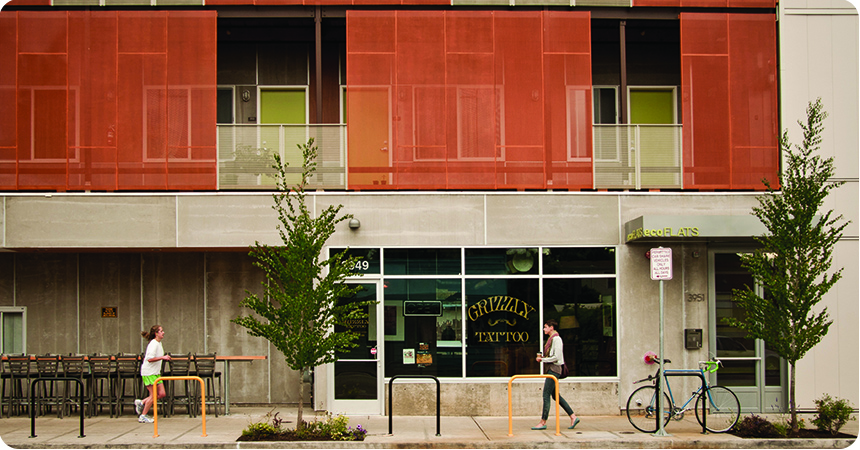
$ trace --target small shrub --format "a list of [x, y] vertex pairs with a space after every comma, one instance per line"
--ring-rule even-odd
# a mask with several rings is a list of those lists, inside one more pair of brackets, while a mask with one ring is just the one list
[[755, 438], [782, 437], [785, 435], [781, 434], [777, 427], [766, 419], [760, 416], [754, 414], [746, 417], [735, 425], [734, 430], [735, 434], [742, 437]]
[[301, 426], [294, 430], [282, 428], [282, 424], [287, 422], [278, 418], [278, 414], [270, 412], [265, 417], [263, 421], [251, 423], [242, 433], [240, 440], [247, 441], [363, 441], [367, 434], [366, 430], [359, 425], [354, 429], [348, 426], [349, 419], [341, 414], [333, 418], [329, 412], [323, 419], [310, 422], [303, 422]]
[[837, 434], [843, 425], [849, 420], [854, 420], [851, 416], [853, 410], [847, 400], [838, 398], [834, 399], [825, 393], [823, 397], [814, 401], [816, 405], [818, 413], [817, 418], [813, 419], [812, 423], [817, 426], [818, 430], [824, 431], [828, 431], [832, 434]]
[[242, 436], [248, 437], [254, 440], [265, 440], [280, 433], [282, 431], [267, 422], [255, 422], [257, 423], [252, 423], [242, 432]]

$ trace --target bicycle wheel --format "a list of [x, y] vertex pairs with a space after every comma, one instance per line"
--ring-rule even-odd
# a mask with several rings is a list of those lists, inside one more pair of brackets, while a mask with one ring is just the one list
[[[647, 433], [653, 433], [657, 431], [658, 427], [657, 421], [658, 411], [656, 392], [656, 386], [643, 386], [633, 392], [628, 399], [627, 404], [627, 415], [630, 422], [637, 430]], [[669, 412], [673, 409], [668, 396], [664, 391], [664, 420], [663, 425], [665, 426]]]
[[709, 431], [716, 433], [722, 433], [731, 430], [739, 420], [741, 410], [739, 401], [736, 395], [728, 388], [721, 386], [712, 386], [700, 394], [696, 402], [695, 412], [699, 424], [703, 424], [702, 411], [703, 402], [707, 410], [707, 414], [705, 428]]

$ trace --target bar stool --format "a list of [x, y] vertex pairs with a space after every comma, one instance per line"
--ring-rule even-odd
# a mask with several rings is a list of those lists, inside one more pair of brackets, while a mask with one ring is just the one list
[[[141, 357], [136, 354], [121, 353], [116, 356], [115, 386], [116, 396], [116, 417], [121, 416], [125, 405], [131, 405], [134, 409], [134, 400], [142, 398], [141, 391], [142, 392], [140, 371]], [[131, 386], [131, 393], [126, 393], [128, 382]]]
[[110, 417], [114, 417], [115, 407], [115, 403], [114, 362], [111, 356], [96, 353], [88, 357], [90, 372], [88, 392], [89, 393], [90, 417], [101, 413], [103, 406], [107, 405], [110, 412]]
[[[168, 403], [167, 410], [169, 415], [175, 414], [175, 405], [184, 405], [190, 417], [196, 417], [196, 384], [191, 380], [167, 380], [167, 397]], [[169, 365], [169, 376], [187, 376], [191, 375], [192, 369], [192, 360], [190, 354], [176, 354], [168, 353], [170, 356]], [[181, 381], [183, 387], [183, 391], [180, 395], [177, 388]]]
[[[57, 380], [51, 380], [49, 381], [40, 381], [36, 387], [36, 400], [38, 407], [37, 411], [40, 414], [50, 413], [56, 405], [58, 418], [62, 418], [64, 397], [61, 395]], [[60, 355], [48, 354], [36, 356], [37, 376], [37, 380], [44, 379], [55, 378], [59, 376], [60, 372]]]
[[10, 384], [10, 392], [7, 398], [8, 404], [7, 419], [14, 411], [16, 415], [29, 407], [29, 396], [31, 376], [31, 357], [27, 355], [8, 355], [6, 363], [9, 375]]
[[194, 354], [195, 370], [195, 375], [203, 379], [205, 388], [206, 404], [214, 406], [215, 415], [217, 418], [221, 401], [221, 372], [215, 371], [216, 357], [215, 353], [208, 354]]
[[[63, 400], [63, 407], [68, 408], [69, 414], [73, 414], [77, 407], [86, 408], [89, 404], [89, 399], [86, 388], [89, 384], [89, 380], [90, 374], [88, 370], [89, 366], [86, 360], [86, 356], [81, 354], [68, 354], [70, 355], [61, 357], [63, 376], [79, 379], [80, 383], [75, 383], [71, 381], [64, 381]], [[80, 400], [82, 392], [84, 395], [84, 405], [80, 405]]]
[[3, 414], [3, 410], [6, 405], [5, 398], [7, 394], [7, 385], [10, 378], [6, 368], [5, 359], [8, 355], [2, 355], [0, 362], [0, 418]]

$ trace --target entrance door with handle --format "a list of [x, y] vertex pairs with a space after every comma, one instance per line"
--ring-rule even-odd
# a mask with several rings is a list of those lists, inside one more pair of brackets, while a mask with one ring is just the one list
[[[329, 380], [332, 380], [328, 388], [329, 410], [336, 413], [365, 414], [383, 414], [383, 409], [382, 350], [383, 332], [377, 325], [378, 310], [381, 306], [381, 301], [364, 308], [369, 317], [350, 324], [351, 329], [359, 334], [357, 346], [345, 352], [338, 352], [338, 361], [329, 366]], [[346, 302], [379, 301], [379, 282], [362, 282], [360, 283], [347, 283], [351, 287], [360, 285], [362, 288], [354, 297], [340, 300]]]

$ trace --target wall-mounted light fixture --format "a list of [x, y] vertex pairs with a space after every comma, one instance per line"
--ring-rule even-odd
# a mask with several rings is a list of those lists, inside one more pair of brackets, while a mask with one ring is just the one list
[[355, 218], [352, 218], [349, 222], [349, 228], [353, 230], [358, 230], [356, 229], [360, 228], [361, 224], [359, 220]]
[[242, 92], [242, 100], [245, 102], [249, 102], [251, 98], [251, 94], [249, 90], [248, 91], [247, 89]]

